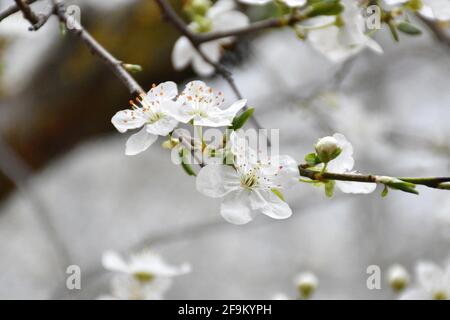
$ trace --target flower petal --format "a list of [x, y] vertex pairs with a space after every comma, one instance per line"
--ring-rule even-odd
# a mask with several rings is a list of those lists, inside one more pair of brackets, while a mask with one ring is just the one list
[[358, 194], [367, 194], [371, 193], [376, 189], [377, 185], [374, 183], [363, 183], [359, 182], [341, 181], [336, 181], [336, 185], [341, 191], [345, 193]]
[[171, 81], [167, 81], [167, 82], [160, 83], [159, 85], [149, 90], [147, 94], [147, 98], [151, 100], [159, 99], [163, 98], [164, 100], [166, 99], [170, 99], [168, 100], [175, 98], [178, 94], [178, 89], [176, 83], [175, 83]]
[[[246, 15], [239, 11], [231, 10], [233, 11], [228, 11], [217, 15], [216, 17], [212, 18], [213, 24], [213, 31], [226, 31], [244, 27], [248, 25], [250, 21]], [[220, 44], [229, 44], [234, 41], [235, 37], [227, 37], [220, 39]]]
[[176, 42], [173, 49], [172, 54], [172, 62], [175, 69], [178, 70], [184, 69], [193, 58], [195, 53], [195, 50], [188, 39], [182, 35]]
[[158, 121], [157, 121], [151, 124], [147, 124], [146, 128], [147, 132], [151, 134], [156, 135], [166, 136], [176, 128], [178, 124], [177, 120], [170, 116], [165, 116]]
[[345, 136], [339, 133], [337, 133], [332, 136], [338, 141], [338, 144], [342, 151], [338, 157], [328, 163], [328, 172], [343, 173], [347, 171], [351, 171], [354, 165], [353, 152], [353, 147], [349, 141], [347, 140]]
[[[200, 45], [200, 50], [213, 62], [217, 62], [220, 60], [221, 52], [221, 48], [220, 41], [211, 41]], [[197, 74], [201, 76], [211, 76], [214, 72], [214, 67], [203, 59], [199, 54], [195, 53], [193, 58], [192, 65]]]
[[106, 251], [102, 256], [102, 264], [104, 268], [113, 271], [128, 273], [129, 269], [128, 265], [119, 254], [113, 251]]
[[425, 290], [421, 288], [412, 288], [407, 290], [399, 296], [399, 300], [429, 300], [432, 298], [431, 297], [430, 293]]
[[255, 216], [256, 212], [252, 210], [250, 205], [249, 198], [249, 192], [245, 190], [238, 190], [240, 191], [230, 193], [226, 195], [222, 202], [221, 207], [221, 214], [224, 218], [224, 219], [233, 224], [241, 225], [250, 222]]
[[127, 109], [118, 112], [112, 117], [111, 122], [116, 128], [119, 132], [123, 133], [130, 129], [134, 129], [142, 127], [145, 124], [146, 120], [142, 115], [142, 113], [138, 110]]
[[187, 123], [194, 117], [188, 113], [192, 110], [191, 105], [185, 104], [187, 105], [183, 105], [180, 99], [175, 102], [173, 101], [165, 101], [162, 108], [164, 112], [178, 121], [183, 123]]
[[282, 200], [276, 195], [272, 191], [260, 190], [256, 190], [251, 193], [250, 199], [251, 205], [253, 210], [260, 210], [264, 214], [274, 219], [287, 219], [292, 215], [292, 211], [288, 204]]
[[152, 134], [147, 132], [147, 128], [142, 128], [138, 133], [134, 134], [127, 140], [126, 145], [126, 149], [125, 154], [128, 155], [135, 155], [140, 153], [144, 151], [157, 140], [157, 135]]
[[198, 174], [196, 181], [196, 186], [198, 191], [205, 195], [210, 197], [217, 198], [222, 197], [226, 195], [230, 192], [239, 188], [240, 182], [239, 177], [234, 169], [230, 166], [218, 164], [209, 164], [202, 168]]
[[431, 262], [422, 261], [417, 264], [416, 271], [418, 281], [420, 285], [428, 291], [433, 291], [433, 290], [442, 286], [442, 281], [444, 278], [444, 271], [437, 265]]

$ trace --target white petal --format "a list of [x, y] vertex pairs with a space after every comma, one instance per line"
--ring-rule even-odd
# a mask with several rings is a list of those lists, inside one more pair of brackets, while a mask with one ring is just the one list
[[241, 2], [245, 4], [252, 5], [265, 5], [273, 1], [271, 0], [239, 0], [239, 2]]
[[[232, 11], [224, 12], [211, 19], [213, 22], [213, 31], [225, 31], [232, 30], [244, 27], [248, 25], [250, 21], [246, 15], [239, 11]], [[234, 41], [234, 37], [227, 37], [220, 39], [220, 44], [229, 44]]]
[[286, 5], [293, 8], [296, 7], [300, 7], [306, 4], [307, 1], [305, 0], [282, 0]]
[[128, 265], [119, 254], [113, 251], [106, 251], [102, 256], [102, 264], [104, 268], [112, 271], [123, 272], [128, 273], [129, 269]]
[[192, 59], [195, 53], [195, 50], [188, 39], [182, 35], [176, 42], [173, 49], [172, 54], [172, 62], [175, 69], [178, 70], [184, 69]]
[[[212, 41], [200, 45], [200, 50], [213, 62], [218, 62], [220, 58], [221, 52], [221, 47], [219, 41]], [[204, 60], [199, 54], [195, 53], [192, 64], [194, 70], [201, 76], [211, 76], [214, 72], [214, 67]]]
[[180, 104], [182, 103], [177, 100], [176, 102], [170, 101], [166, 101], [163, 106], [163, 108], [164, 112], [178, 121], [184, 123], [188, 123], [192, 118], [192, 116], [188, 113], [192, 110], [191, 105], [182, 105]]
[[375, 190], [377, 185], [374, 183], [362, 183], [358, 182], [342, 181], [336, 181], [336, 185], [341, 191], [345, 193], [358, 194], [367, 194], [371, 193]]
[[217, 198], [222, 197], [226, 195], [230, 192], [237, 189], [239, 187], [240, 181], [239, 177], [234, 169], [230, 166], [218, 164], [209, 164], [202, 168], [198, 174], [196, 181], [196, 186], [198, 191], [205, 195], [210, 197]]
[[166, 136], [176, 128], [178, 124], [177, 120], [170, 116], [164, 116], [164, 117], [157, 121], [151, 124], [147, 124], [146, 128], [147, 132], [151, 134], [156, 135]]
[[431, 297], [430, 293], [425, 290], [421, 288], [414, 288], [406, 290], [404, 293], [403, 293], [400, 295], [399, 300], [429, 300], [432, 298]]
[[263, 172], [276, 177], [272, 180], [276, 188], [283, 188], [281, 189], [289, 188], [295, 185], [297, 185], [300, 177], [299, 175], [299, 171], [297, 162], [291, 157], [287, 155], [277, 155], [271, 158], [271, 164], [270, 168], [263, 168]]
[[125, 154], [128, 155], [135, 155], [140, 153], [144, 151], [150, 146], [157, 140], [157, 135], [151, 134], [147, 132], [146, 128], [142, 128], [138, 133], [134, 134], [127, 140], [126, 145], [126, 149]]
[[146, 121], [142, 114], [139, 110], [132, 110], [128, 109], [117, 112], [112, 118], [111, 121], [116, 128], [119, 132], [123, 133], [130, 129], [134, 129], [142, 127]]
[[421, 13], [430, 18], [435, 19], [442, 21], [446, 21], [450, 20], [450, 1], [446, 0], [423, 0], [423, 8], [421, 11]]
[[349, 141], [348, 141], [344, 135], [337, 133], [332, 136], [338, 141], [338, 144], [342, 151], [338, 157], [328, 163], [328, 172], [343, 173], [347, 171], [351, 171], [354, 165], [353, 152], [353, 147]]
[[148, 92], [147, 97], [151, 100], [159, 99], [163, 98], [164, 100], [168, 99], [172, 99], [176, 97], [178, 94], [177, 84], [171, 81], [167, 81], [167, 82], [160, 83], [159, 85], [153, 88]]
[[254, 217], [256, 213], [251, 209], [249, 199], [249, 192], [246, 190], [239, 190], [241, 191], [232, 192], [226, 195], [221, 205], [221, 214], [228, 222], [239, 225], [245, 224], [251, 221]]
[[138, 254], [131, 256], [130, 261], [130, 267], [134, 273], [142, 272], [146, 272], [160, 277], [171, 277], [180, 275], [188, 273], [191, 269], [189, 264], [185, 263], [180, 266], [173, 266], [166, 263], [160, 256], [150, 250], [146, 250]]
[[220, 111], [218, 115], [219, 116], [227, 119], [230, 123], [231, 125], [231, 122], [236, 115], [240, 110], [244, 108], [247, 103], [247, 101], [246, 99], [242, 99], [235, 102], [229, 107], [227, 109], [221, 110]]
[[416, 270], [418, 281], [426, 290], [431, 291], [442, 286], [442, 282], [444, 278], [444, 273], [442, 269], [434, 263], [422, 261], [417, 264]]
[[292, 215], [292, 211], [288, 204], [282, 200], [270, 190], [258, 190], [252, 192], [250, 198], [252, 209], [259, 210], [264, 214], [274, 219], [287, 219]]

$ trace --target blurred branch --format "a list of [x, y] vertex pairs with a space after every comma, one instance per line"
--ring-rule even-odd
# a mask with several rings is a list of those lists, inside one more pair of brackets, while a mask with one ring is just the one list
[[58, 17], [61, 23], [68, 27], [68, 31], [79, 37], [82, 42], [88, 47], [92, 54], [98, 56], [116, 75], [129, 90], [131, 94], [139, 95], [145, 92], [136, 81], [126, 70], [123, 65], [123, 62], [117, 59], [99, 43], [83, 28], [81, 24], [72, 17], [67, 14], [64, 2], [59, 0], [52, 0], [55, 8], [55, 13]]
[[[212, 61], [201, 49], [200, 45], [204, 42], [213, 40], [205, 37], [204, 40], [201, 35], [192, 32], [181, 18], [166, 0], [155, 0], [161, 11], [164, 18], [168, 20], [178, 31], [188, 39], [197, 52], [203, 59], [207, 63], [214, 67], [215, 71], [223, 77], [235, 94], [238, 99], [242, 99], [243, 97], [234, 80], [231, 73], [224, 66], [217, 62]], [[263, 128], [258, 121], [253, 115], [250, 120], [256, 128]], [[226, 37], [228, 36], [226, 32], [222, 32], [215, 35], [216, 39]], [[270, 139], [266, 137], [268, 141], [270, 145]], [[244, 109], [247, 109], [247, 105]]]
[[437, 22], [430, 20], [419, 14], [417, 14], [417, 16], [430, 30], [438, 41], [447, 46], [450, 47], [450, 36]]
[[[15, 13], [19, 12], [21, 9], [16, 5], [12, 5], [0, 12], [0, 22], [4, 19]], [[39, 0], [26, 0], [25, 3], [25, 4], [29, 5]]]
[[38, 23], [40, 19], [39, 18], [30, 7], [28, 3], [24, 0], [13, 0], [17, 3], [16, 4], [20, 11], [22, 11], [24, 18], [30, 22], [33, 26], [37, 24]]

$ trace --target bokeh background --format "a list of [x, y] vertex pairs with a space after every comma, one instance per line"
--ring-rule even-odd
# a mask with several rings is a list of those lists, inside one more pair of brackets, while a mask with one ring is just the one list
[[[298, 272], [309, 270], [315, 272], [321, 282], [314, 298], [365, 299], [396, 298], [384, 281], [381, 290], [368, 290], [366, 268], [372, 264], [379, 265], [384, 273], [391, 264], [400, 263], [412, 271], [417, 261], [426, 259], [441, 263], [450, 253], [450, 196], [449, 192], [420, 188], [420, 196], [392, 191], [387, 198], [380, 198], [381, 189], [370, 195], [347, 195], [337, 192], [333, 199], [326, 198], [322, 191], [307, 185], [299, 185], [285, 194], [295, 214], [289, 220], [275, 221], [261, 215], [246, 226], [230, 225], [219, 214], [219, 201], [204, 197], [195, 190], [195, 181], [170, 162], [170, 153], [156, 145], [137, 157], [124, 156], [124, 146], [127, 136], [116, 133], [110, 121], [114, 113], [128, 105], [129, 93], [107, 68], [74, 37], [60, 34], [57, 20], [53, 17], [39, 32], [28, 32], [28, 23], [17, 14], [0, 22], [0, 196], [0, 298], [49, 299], [92, 299], [109, 291], [110, 274], [101, 267], [101, 253], [111, 248], [125, 254], [151, 247], [173, 263], [190, 262], [194, 270], [191, 274], [177, 278], [166, 298], [173, 299], [269, 299], [279, 291], [295, 298], [293, 279]], [[257, 119], [267, 128], [280, 128], [281, 153], [291, 155], [301, 161], [319, 137], [341, 132], [355, 145], [356, 169], [365, 172], [404, 176], [450, 175], [450, 48], [436, 41], [428, 31], [419, 37], [402, 37], [400, 43], [394, 43], [386, 30], [375, 35], [385, 50], [384, 56], [365, 51], [342, 65], [334, 65], [297, 38], [291, 30], [277, 30], [245, 36], [226, 52], [223, 61], [232, 72], [239, 87], [256, 111]], [[179, 33], [163, 21], [153, 1], [110, 0], [106, 1], [66, 1], [80, 6], [82, 23], [110, 52], [123, 61], [141, 65], [144, 70], [135, 77], [145, 88], [166, 79], [181, 83], [197, 77], [189, 70], [175, 73], [170, 60], [171, 49]], [[82, 271], [82, 289], [71, 291], [65, 288], [66, 266], [78, 264]], [[205, 79], [210, 85], [225, 92], [229, 102], [235, 98], [221, 77]], [[32, 6], [45, 12], [46, 0]], [[0, 0], [0, 10], [11, 4], [12, 0]], [[252, 17], [261, 13], [253, 10]]]

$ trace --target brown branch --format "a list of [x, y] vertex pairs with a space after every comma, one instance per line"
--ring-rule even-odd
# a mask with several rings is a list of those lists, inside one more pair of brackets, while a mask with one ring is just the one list
[[52, 0], [55, 7], [55, 13], [58, 17], [61, 23], [67, 24], [70, 23], [70, 27], [68, 31], [79, 37], [82, 42], [88, 47], [92, 54], [98, 56], [116, 75], [128, 89], [130, 93], [138, 95], [145, 93], [141, 86], [136, 81], [128, 72], [124, 67], [122, 61], [118, 60], [110, 53], [88, 33], [78, 21], [76, 21], [66, 13], [65, 6], [63, 2], [59, 0]]
[[17, 6], [20, 11], [22, 11], [24, 18], [30, 22], [32, 26], [33, 25], [36, 25], [40, 20], [39, 18], [30, 7], [28, 3], [24, 0], [15, 0]]
[[[0, 22], [11, 15], [20, 11], [20, 8], [15, 4], [8, 7], [1, 12], [0, 13]], [[26, 0], [25, 3], [29, 5], [39, 0]]]

